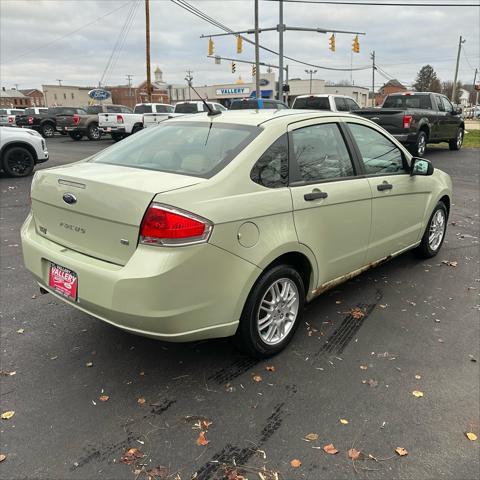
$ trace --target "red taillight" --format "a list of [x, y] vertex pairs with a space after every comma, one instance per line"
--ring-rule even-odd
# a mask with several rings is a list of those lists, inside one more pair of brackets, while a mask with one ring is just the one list
[[413, 116], [411, 115], [404, 115], [403, 120], [403, 128], [405, 129], [409, 129], [411, 125], [413, 118]]
[[211, 223], [207, 220], [187, 212], [180, 211], [174, 208], [152, 203], [147, 210], [142, 221], [140, 229], [140, 242], [144, 244], [169, 245], [181, 245], [204, 242], [208, 240], [212, 227]]
[[33, 124], [34, 119], [32, 118], [34, 117], [29, 116], [28, 119], [28, 124]]
[[74, 125], [78, 125], [80, 121], [80, 116], [78, 114], [74, 114], [73, 117], [73, 121]]
[[8, 118], [8, 123], [13, 123], [14, 121], [14, 117], [10, 116]]
[[124, 119], [122, 115], [117, 114], [116, 121], [117, 119], [117, 123], [124, 123]]

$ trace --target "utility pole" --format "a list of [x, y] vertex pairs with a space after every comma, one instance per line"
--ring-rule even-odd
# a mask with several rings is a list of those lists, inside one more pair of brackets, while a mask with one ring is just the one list
[[372, 60], [372, 107], [375, 107], [375, 72], [376, 68], [375, 61], [375, 51], [373, 51], [370, 56], [370, 57]]
[[128, 95], [129, 97], [133, 96], [131, 94], [131, 86], [132, 82], [131, 82], [133, 75], [131, 74], [127, 74], [126, 76], [128, 83], [129, 90]]
[[[472, 91], [473, 95], [471, 96], [472, 100], [472, 103], [475, 99], [475, 95], [476, 89], [475, 90], [476, 83], [476, 79], [478, 71], [477, 67], [475, 70], [475, 71], [473, 83], [472, 87]], [[470, 103], [470, 99], [469, 97], [469, 101]]]
[[317, 70], [316, 70], [308, 69], [310, 70], [305, 70], [305, 74], [306, 73], [310, 75], [309, 90], [310, 95], [312, 92], [312, 78], [313, 74], [317, 73]]
[[283, 0], [279, 0], [279, 23], [277, 27], [279, 34], [279, 61], [278, 84], [278, 100], [284, 101], [283, 84], [283, 48], [284, 50], [283, 41], [283, 34], [285, 26], [283, 22]]
[[63, 79], [57, 79], [57, 80], [59, 84], [59, 86], [62, 86], [62, 82], [61, 84], [62, 80]]
[[145, 0], [145, 10], [146, 32], [146, 77], [147, 99], [150, 104], [151, 102], [151, 79], [150, 56], [150, 13], [149, 4], [150, 0]]
[[187, 74], [185, 78], [186, 81], [188, 86], [188, 91], [189, 101], [191, 101], [191, 87], [193, 79], [192, 73], [194, 72], [190, 70], [187, 70]]
[[14, 84], [17, 91], [18, 91], [18, 87], [19, 85], [20, 84], [16, 83]]
[[259, 55], [259, 0], [255, 0], [254, 8], [255, 12], [254, 11], [255, 21], [255, 73], [256, 95], [256, 99], [261, 98], [260, 85], [260, 67], [259, 62], [260, 64]]
[[459, 65], [461, 50], [462, 44], [466, 42], [466, 40], [462, 39], [462, 36], [460, 36], [459, 41], [458, 49], [454, 79], [452, 90], [452, 103], [456, 103], [455, 100], [457, 86], [457, 82]]

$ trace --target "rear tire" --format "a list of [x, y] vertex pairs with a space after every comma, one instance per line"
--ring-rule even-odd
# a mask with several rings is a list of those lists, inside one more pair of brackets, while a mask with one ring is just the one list
[[112, 133], [111, 136], [114, 141], [117, 142], [123, 139], [125, 135], [117, 133]]
[[134, 134], [138, 132], [143, 129], [143, 126], [139, 125], [135, 125], [132, 130], [132, 134]]
[[14, 146], [7, 149], [3, 154], [2, 165], [3, 169], [8, 176], [19, 178], [20, 177], [26, 177], [32, 174], [35, 164], [35, 159], [32, 153], [27, 149], [21, 146]]
[[425, 154], [428, 139], [427, 135], [425, 131], [421, 130], [418, 135], [415, 143], [410, 146], [410, 152], [411, 152], [413, 156], [417, 156], [420, 157]]
[[44, 138], [49, 138], [53, 137], [55, 132], [55, 128], [53, 124], [49, 123], [46, 123], [42, 125], [41, 129], [41, 133]]
[[79, 132], [69, 132], [69, 135], [72, 139], [76, 141], [80, 141], [83, 137], [83, 136], [84, 135]]
[[422, 258], [431, 258], [437, 255], [441, 248], [445, 237], [448, 217], [448, 212], [445, 204], [440, 200], [435, 207], [428, 222], [420, 245], [415, 249], [415, 253]]
[[100, 140], [101, 136], [101, 133], [97, 123], [93, 123], [89, 125], [87, 133], [87, 136], [90, 141], [95, 141]]
[[305, 290], [302, 278], [296, 269], [289, 265], [277, 265], [263, 273], [253, 287], [246, 301], [234, 339], [236, 346], [253, 357], [264, 358], [277, 354], [290, 342], [301, 319], [305, 298]]
[[456, 137], [455, 138], [450, 140], [449, 143], [449, 149], [453, 151], [460, 150], [463, 144], [464, 134], [464, 129], [460, 127], [457, 131]]

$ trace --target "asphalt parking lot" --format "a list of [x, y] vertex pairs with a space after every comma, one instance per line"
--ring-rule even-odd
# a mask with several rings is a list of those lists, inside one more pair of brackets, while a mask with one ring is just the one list
[[[1, 421], [0, 453], [7, 457], [0, 465], [2, 479], [147, 479], [260, 479], [479, 479], [479, 442], [466, 439], [465, 432], [479, 433], [480, 289], [479, 238], [480, 150], [429, 149], [426, 157], [453, 176], [455, 196], [446, 241], [439, 255], [427, 263], [407, 253], [328, 292], [309, 305], [303, 322], [287, 350], [267, 361], [256, 361], [239, 355], [228, 339], [185, 344], [168, 344], [124, 333], [68, 306], [49, 295], [43, 295], [22, 265], [19, 229], [28, 212], [30, 178], [14, 180], [0, 176], [0, 245], [2, 412], [15, 411], [14, 417]], [[48, 140], [51, 160], [40, 168], [76, 161], [114, 143], [110, 140], [74, 142], [68, 138], [58, 137]], [[368, 313], [360, 319], [349, 313], [358, 306]], [[352, 460], [347, 453], [352, 447], [361, 452], [359, 460]], [[339, 453], [329, 455], [322, 448], [332, 443]], [[197, 445], [201, 427], [209, 444]], [[402, 457], [394, 451], [398, 446], [409, 451]]]

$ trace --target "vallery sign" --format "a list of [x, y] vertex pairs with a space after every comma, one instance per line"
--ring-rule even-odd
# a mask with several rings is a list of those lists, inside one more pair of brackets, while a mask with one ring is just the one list
[[250, 92], [250, 88], [248, 87], [234, 87], [232, 88], [221, 88], [216, 90], [216, 95], [240, 95], [249, 94]]

